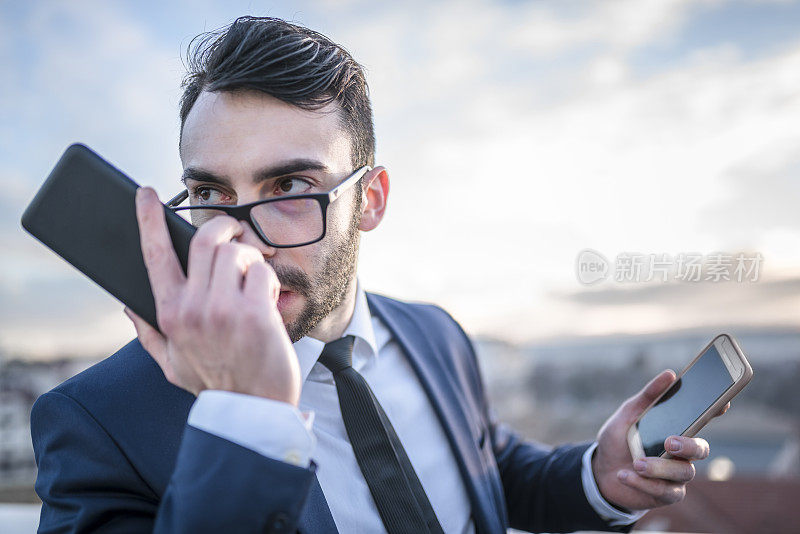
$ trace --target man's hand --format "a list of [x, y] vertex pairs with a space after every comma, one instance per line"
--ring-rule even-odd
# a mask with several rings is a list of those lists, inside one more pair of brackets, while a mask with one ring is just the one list
[[[592, 469], [601, 493], [606, 500], [613, 505], [631, 510], [642, 510], [675, 503], [683, 499], [686, 483], [693, 479], [695, 471], [692, 461], [706, 458], [709, 453], [709, 445], [704, 439], [672, 436], [665, 441], [665, 448], [673, 459], [648, 457], [633, 463], [627, 442], [628, 429], [659, 395], [672, 384], [676, 377], [674, 372], [667, 370], [658, 375], [637, 394], [626, 401], [605, 423], [598, 434], [598, 445], [592, 460]], [[720, 415], [727, 410], [729, 404], [721, 411]]]
[[204, 389], [219, 389], [261, 396], [297, 405], [301, 386], [298, 361], [276, 306], [280, 287], [278, 279], [257, 248], [232, 241], [244, 231], [238, 220], [225, 215], [217, 216], [200, 227], [190, 242], [188, 276], [184, 275], [169, 237], [162, 205], [152, 188], [140, 188], [135, 198], [143, 255], [152, 287], [160, 332], [127, 308], [125, 312], [134, 323], [140, 342], [160, 366], [168, 381], [197, 395]]

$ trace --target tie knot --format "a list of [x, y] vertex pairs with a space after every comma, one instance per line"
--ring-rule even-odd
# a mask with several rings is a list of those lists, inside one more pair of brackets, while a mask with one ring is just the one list
[[324, 346], [321, 356], [318, 361], [335, 374], [344, 369], [351, 366], [352, 362], [352, 353], [355, 336], [349, 335], [329, 343]]

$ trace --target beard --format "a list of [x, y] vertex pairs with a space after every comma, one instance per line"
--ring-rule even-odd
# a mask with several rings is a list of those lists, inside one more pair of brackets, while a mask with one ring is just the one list
[[[348, 286], [355, 276], [360, 238], [358, 227], [360, 223], [360, 210], [356, 208], [345, 233], [336, 240], [331, 240], [323, 247], [317, 272], [313, 277], [296, 267], [277, 265], [272, 266], [282, 286], [305, 297], [305, 304], [296, 319], [285, 325], [292, 344], [305, 336], [342, 303], [347, 294]], [[359, 201], [355, 206], [361, 206]]]

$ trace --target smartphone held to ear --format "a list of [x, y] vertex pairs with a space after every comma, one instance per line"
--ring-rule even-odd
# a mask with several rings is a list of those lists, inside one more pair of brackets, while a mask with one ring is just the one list
[[726, 334], [721, 334], [712, 340], [690, 364], [679, 374], [676, 380], [640, 417], [630, 428], [627, 438], [633, 460], [647, 456], [660, 456], [669, 457], [664, 448], [664, 442], [669, 436], [676, 435], [692, 437], [720, 412], [729, 401], [744, 388], [753, 376], [752, 368], [734, 338]]
[[[158, 330], [155, 305], [147, 272], [142, 255], [135, 203], [135, 193], [139, 185], [86, 146], [74, 144], [68, 147], [24, 213], [21, 222], [24, 229], [131, 309]], [[196, 230], [190, 223], [165, 207], [165, 216], [172, 243], [184, 272], [187, 270], [189, 243]]]

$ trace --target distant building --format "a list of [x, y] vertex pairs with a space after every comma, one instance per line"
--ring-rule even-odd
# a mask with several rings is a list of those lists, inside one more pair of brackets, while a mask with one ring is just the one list
[[773, 480], [761, 477], [741, 477], [724, 482], [697, 480], [688, 485], [686, 498], [681, 503], [653, 510], [637, 523], [637, 530], [648, 530], [678, 532], [707, 532], [731, 534], [787, 534], [800, 532], [800, 513], [797, 508], [800, 501], [800, 479]]
[[29, 425], [31, 408], [38, 396], [92, 364], [95, 360], [75, 359], [64, 359], [43, 362], [2, 359], [0, 363], [0, 501], [28, 501], [34, 496], [31, 490], [36, 477], [36, 467], [33, 454]]

